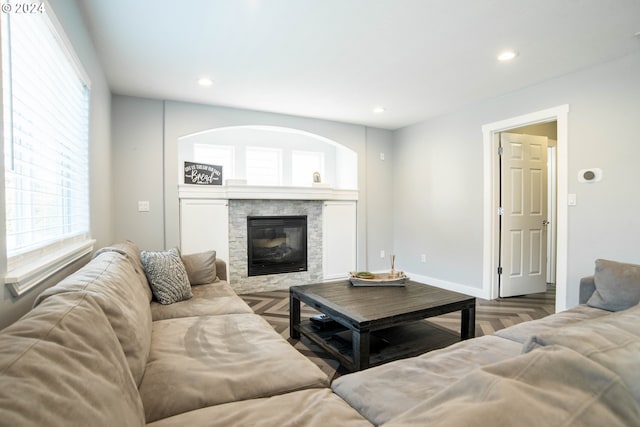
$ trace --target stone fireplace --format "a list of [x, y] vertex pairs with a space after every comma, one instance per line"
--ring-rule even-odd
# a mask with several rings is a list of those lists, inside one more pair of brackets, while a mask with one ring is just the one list
[[[323, 202], [316, 200], [229, 200], [229, 263], [230, 281], [237, 293], [247, 293], [286, 288], [290, 286], [321, 281], [323, 269], [323, 261], [322, 246], [323, 242], [322, 229], [322, 212]], [[252, 220], [259, 218], [268, 219], [261, 225], [263, 234], [256, 237], [263, 240], [258, 245], [270, 247], [275, 247], [285, 243], [286, 239], [276, 230], [280, 225], [272, 226], [274, 217], [306, 217], [306, 270], [299, 270], [285, 273], [275, 272], [266, 272], [256, 275], [251, 275], [249, 271], [249, 226]], [[299, 240], [299, 236], [291, 236], [289, 243], [297, 244], [292, 240]], [[286, 248], [281, 249], [286, 252]]]
[[307, 271], [307, 216], [252, 216], [247, 218], [247, 232], [248, 276], [257, 276], [261, 275]]

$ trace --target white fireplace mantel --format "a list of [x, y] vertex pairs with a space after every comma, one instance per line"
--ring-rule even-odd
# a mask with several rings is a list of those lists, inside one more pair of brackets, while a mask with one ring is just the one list
[[260, 200], [316, 200], [353, 201], [358, 200], [358, 191], [354, 190], [336, 189], [322, 186], [304, 187], [264, 186], [242, 185], [207, 186], [203, 185], [193, 185], [186, 184], [178, 186], [179, 199], [240, 200], [248, 200], [253, 199]]

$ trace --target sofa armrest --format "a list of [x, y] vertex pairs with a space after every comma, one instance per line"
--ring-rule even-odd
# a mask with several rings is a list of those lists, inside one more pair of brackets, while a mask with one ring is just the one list
[[221, 280], [227, 281], [227, 272], [226, 263], [225, 261], [220, 259], [216, 259], [215, 261], [216, 271], [216, 276]]
[[579, 304], [586, 304], [589, 299], [595, 290], [595, 282], [593, 274], [592, 276], [583, 277], [580, 281], [579, 298]]

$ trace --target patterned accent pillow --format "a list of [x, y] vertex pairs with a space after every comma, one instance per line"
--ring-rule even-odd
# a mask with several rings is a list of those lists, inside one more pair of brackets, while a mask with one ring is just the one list
[[162, 304], [168, 304], [192, 298], [192, 293], [190, 284], [185, 267], [181, 259], [180, 252], [176, 247], [164, 252], [141, 251], [141, 258], [143, 266], [154, 296]]

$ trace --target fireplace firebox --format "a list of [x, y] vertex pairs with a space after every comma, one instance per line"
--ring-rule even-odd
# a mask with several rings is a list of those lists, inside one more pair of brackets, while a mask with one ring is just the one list
[[247, 230], [248, 276], [254, 276], [281, 273], [307, 271], [307, 215], [303, 216], [247, 216]]

